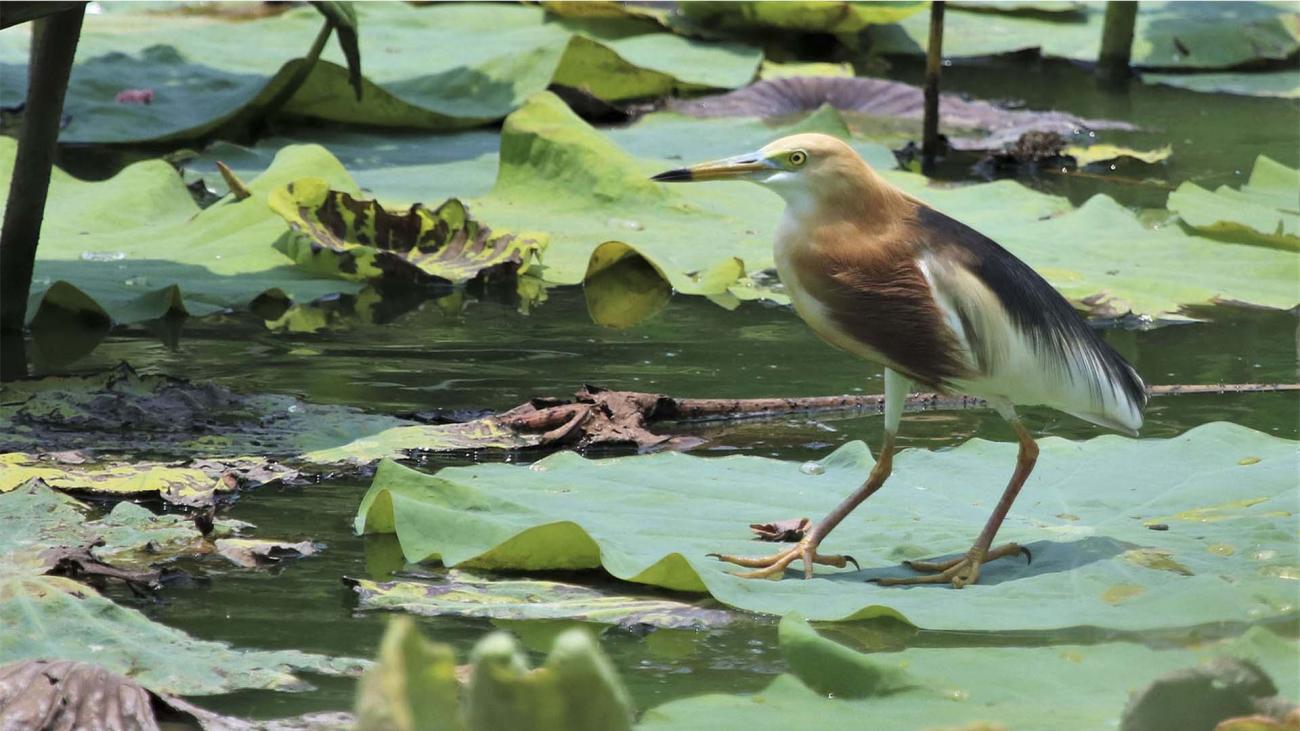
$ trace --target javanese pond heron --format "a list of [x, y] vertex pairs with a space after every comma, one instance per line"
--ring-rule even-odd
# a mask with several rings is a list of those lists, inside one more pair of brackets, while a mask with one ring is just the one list
[[863, 485], [810, 530], [795, 547], [764, 558], [716, 555], [722, 560], [754, 570], [739, 575], [750, 578], [780, 578], [791, 563], [801, 560], [806, 578], [812, 577], [814, 563], [844, 568], [850, 557], [818, 553], [819, 545], [843, 519], [884, 484], [890, 472], [905, 395], [914, 383], [945, 393], [964, 393], [985, 399], [1012, 427], [1020, 441], [1017, 463], [1005, 491], [968, 553], [949, 561], [908, 562], [921, 576], [878, 580], [878, 584], [949, 584], [959, 588], [977, 581], [982, 563], [1025, 551], [1014, 543], [993, 547], [995, 535], [1037, 460], [1038, 446], [1016, 414], [1016, 405], [1046, 405], [1110, 429], [1135, 435], [1148, 397], [1142, 379], [1038, 273], [989, 238], [932, 208], [884, 180], [846, 143], [823, 134], [800, 134], [779, 139], [756, 152], [660, 173], [652, 179], [663, 182], [736, 180], [760, 183], [785, 199], [785, 211], [775, 238], [775, 266], [799, 316], [826, 342], [885, 368], [884, 438], [876, 464]]

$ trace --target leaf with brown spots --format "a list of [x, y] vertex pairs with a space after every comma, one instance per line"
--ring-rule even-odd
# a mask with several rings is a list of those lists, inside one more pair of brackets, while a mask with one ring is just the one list
[[402, 212], [387, 210], [376, 201], [355, 199], [346, 192], [330, 189], [328, 182], [318, 178], [301, 178], [271, 192], [267, 203], [288, 222], [291, 230], [276, 243], [276, 248], [310, 272], [355, 281], [389, 280], [425, 284], [460, 284], [473, 280], [512, 278], [529, 267], [544, 245], [543, 239], [525, 235], [497, 234], [470, 216], [463, 203], [452, 197], [432, 211], [419, 203]]

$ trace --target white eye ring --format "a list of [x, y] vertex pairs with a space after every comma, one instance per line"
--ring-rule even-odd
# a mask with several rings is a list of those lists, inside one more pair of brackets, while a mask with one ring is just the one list
[[807, 160], [807, 154], [802, 151], [793, 151], [788, 158], [791, 164], [796, 167], [802, 166]]

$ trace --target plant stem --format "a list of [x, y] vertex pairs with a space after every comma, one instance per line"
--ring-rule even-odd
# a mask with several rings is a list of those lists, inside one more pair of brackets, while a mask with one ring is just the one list
[[1104, 19], [1099, 60], [1096, 71], [1098, 79], [1105, 84], [1113, 86], [1123, 86], [1130, 78], [1130, 62], [1135, 23], [1138, 7], [1137, 0], [1112, 0], [1107, 3]]
[[293, 96], [301, 87], [310, 75], [335, 27], [331, 20], [326, 19], [307, 55], [302, 59], [294, 73], [274, 96], [254, 114], [245, 127], [249, 141], [255, 140], [269, 119], [273, 117]]
[[26, 359], [23, 332], [35, 260], [67, 86], [84, 15], [83, 5], [34, 21], [26, 103], [0, 239], [0, 332], [3, 339], [0, 348], [0, 380], [9, 380], [26, 375]]
[[945, 4], [942, 0], [936, 0], [931, 4], [931, 9], [924, 90], [924, 106], [922, 156], [922, 173], [928, 176], [934, 174], [938, 143], [939, 115], [939, 85], [942, 62], [943, 23]]

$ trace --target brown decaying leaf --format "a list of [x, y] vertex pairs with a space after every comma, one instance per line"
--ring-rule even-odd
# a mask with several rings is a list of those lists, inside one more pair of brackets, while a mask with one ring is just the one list
[[754, 533], [757, 540], [777, 542], [797, 542], [803, 539], [812, 526], [811, 520], [806, 517], [767, 523], [760, 523], [750, 524], [750, 528]]
[[161, 728], [176, 729], [202, 729], [206, 731], [341, 731], [355, 727], [351, 714], [339, 712], [316, 713], [272, 721], [253, 721], [211, 712], [174, 697], [152, 691], [125, 677], [93, 664], [74, 661], [33, 659], [0, 666], [0, 731], [39, 729], [43, 731], [79, 731], [86, 728], [104, 731], [157, 731]]
[[[908, 84], [871, 78], [823, 77], [791, 77], [760, 81], [731, 93], [686, 100], [673, 100], [668, 103], [670, 110], [696, 117], [756, 116], [769, 117], [816, 110], [826, 103], [840, 110], [905, 119], [922, 119], [924, 105], [922, 88]], [[944, 127], [983, 130], [987, 134], [968, 137], [951, 137], [950, 144], [956, 149], [995, 149], [1016, 140], [1026, 131], [1054, 132], [1068, 136], [1082, 129], [1134, 130], [1135, 126], [1123, 121], [1082, 118], [1056, 111], [1007, 110], [985, 101], [968, 101], [951, 94], [941, 94], [940, 105]]]

